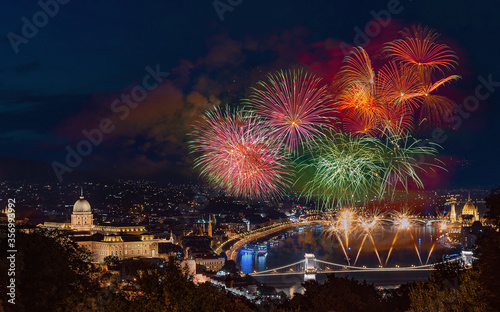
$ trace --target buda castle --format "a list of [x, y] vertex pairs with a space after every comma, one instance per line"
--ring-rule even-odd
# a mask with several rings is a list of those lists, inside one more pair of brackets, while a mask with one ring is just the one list
[[[145, 226], [131, 225], [98, 225], [94, 224], [92, 211], [90, 203], [84, 198], [82, 189], [80, 197], [74, 204], [70, 222], [47, 222], [38, 226], [51, 230], [68, 231], [70, 238], [81, 246], [91, 251], [94, 262], [103, 262], [105, 257], [110, 256], [115, 256], [121, 260], [126, 258], [143, 257], [158, 257], [158, 244], [161, 240], [153, 238], [153, 235], [147, 234]], [[162, 240], [160, 242], [171, 242]]]

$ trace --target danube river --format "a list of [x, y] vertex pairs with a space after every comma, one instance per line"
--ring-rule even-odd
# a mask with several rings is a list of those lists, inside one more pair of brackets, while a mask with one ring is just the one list
[[[347, 264], [346, 257], [336, 236], [324, 229], [321, 225], [311, 227], [296, 227], [280, 234], [273, 244], [268, 243], [267, 255], [263, 256], [240, 252], [237, 261], [243, 273], [250, 273], [254, 271], [261, 271], [287, 265], [304, 259], [304, 253], [313, 253], [317, 259], [340, 264]], [[440, 235], [439, 229], [433, 226], [416, 225], [411, 228], [411, 233], [407, 230], [400, 230], [389, 259], [385, 265], [386, 260], [397, 230], [396, 226], [384, 225], [373, 236], [374, 242], [382, 263], [387, 267], [421, 265], [416, 249], [425, 265], [434, 240]], [[370, 272], [337, 274], [337, 276], [347, 276], [373, 283], [378, 286], [393, 287], [404, 283], [427, 278], [428, 271], [420, 272]], [[283, 290], [287, 293], [299, 291], [300, 284], [303, 280], [303, 275], [295, 275], [258, 277], [258, 280]], [[355, 266], [378, 267], [380, 263], [371, 240], [367, 237]], [[364, 236], [353, 232], [348, 238], [347, 254], [353, 264]], [[440, 261], [444, 255], [456, 253], [457, 249], [452, 249], [438, 242], [434, 248], [428, 263]], [[325, 274], [317, 274], [315, 278], [319, 281], [326, 279]], [[340, 237], [345, 247], [345, 236]]]

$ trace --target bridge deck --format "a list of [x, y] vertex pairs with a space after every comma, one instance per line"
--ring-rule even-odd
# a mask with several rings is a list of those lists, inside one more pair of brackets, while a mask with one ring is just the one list
[[[308, 260], [303, 260], [287, 265], [262, 271], [250, 273], [251, 276], [270, 276], [283, 275], [306, 274], [322, 274], [345, 273], [374, 272], [405, 272], [428, 271], [435, 270], [435, 265], [453, 262], [461, 259], [461, 257], [457, 257], [439, 263], [407, 267], [386, 267], [370, 268], [355, 266], [351, 266], [324, 261], [322, 260], [314, 259], [315, 265], [315, 269], [313, 273], [310, 269], [305, 271], [306, 261]], [[317, 266], [319, 264], [341, 269], [320, 268]]]

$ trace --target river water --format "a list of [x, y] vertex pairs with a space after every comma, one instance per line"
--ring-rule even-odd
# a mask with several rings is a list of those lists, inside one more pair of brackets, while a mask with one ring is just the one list
[[[268, 244], [268, 252], [266, 256], [258, 256], [250, 254], [239, 253], [237, 261], [243, 273], [250, 273], [254, 271], [261, 271], [287, 265], [304, 259], [304, 253], [313, 253], [317, 259], [340, 264], [347, 264], [346, 257], [336, 236], [320, 225], [312, 227], [297, 227], [282, 233], [276, 244]], [[419, 266], [420, 262], [416, 249], [425, 265], [434, 240], [440, 235], [439, 229], [433, 226], [415, 225], [409, 230], [400, 230], [386, 267], [407, 267], [412, 265]], [[344, 276], [353, 277], [361, 281], [365, 280], [369, 283], [373, 283], [377, 286], [392, 287], [408, 282], [426, 279], [429, 271], [420, 272], [378, 272], [344, 273], [337, 274], [337, 276]], [[289, 294], [298, 291], [303, 278], [302, 274], [293, 275], [258, 277], [260, 281], [284, 291]], [[372, 235], [382, 263], [384, 264], [397, 231], [396, 226], [386, 225]], [[361, 250], [356, 266], [378, 267], [380, 263], [377, 257], [371, 240], [368, 236]], [[364, 236], [361, 234], [351, 233], [346, 247], [345, 237], [341, 237], [352, 265], [353, 264]], [[428, 263], [440, 261], [444, 255], [458, 252], [436, 243]], [[316, 280], [321, 281], [326, 278], [325, 274], [316, 274]]]

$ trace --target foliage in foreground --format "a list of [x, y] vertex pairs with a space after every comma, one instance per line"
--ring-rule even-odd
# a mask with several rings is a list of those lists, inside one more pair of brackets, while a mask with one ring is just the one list
[[[83, 250], [74, 242], [61, 233], [38, 230], [34, 234], [16, 233], [16, 305], [4, 304], [5, 311], [56, 311], [66, 305], [66, 300], [80, 298], [89, 294], [98, 293], [98, 284], [91, 277], [95, 270], [91, 262], [91, 254]], [[1, 272], [7, 272], [7, 263], [2, 260], [0, 266]], [[8, 299], [2, 291], [1, 299], [5, 303]], [[3, 278], [7, 279], [7, 274], [3, 274]], [[7, 281], [2, 280], [2, 284]]]
[[304, 294], [297, 294], [288, 302], [284, 308], [289, 311], [312, 311], [316, 312], [333, 310], [338, 312], [347, 311], [351, 312], [362, 311], [372, 311], [376, 312], [383, 311], [385, 305], [381, 300], [380, 294], [372, 284], [362, 283], [354, 279], [336, 277], [333, 275], [329, 275], [327, 281], [321, 284], [316, 281], [308, 281], [302, 284], [306, 290]]
[[454, 274], [443, 274], [443, 271], [439, 271], [429, 277], [428, 281], [417, 283], [411, 288], [410, 295], [411, 304], [409, 312], [416, 312], [431, 311], [440, 312], [454, 311], [473, 312], [484, 312], [493, 311], [484, 299], [485, 295], [485, 291], [480, 282], [480, 272], [476, 269], [462, 270], [457, 268]]

